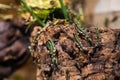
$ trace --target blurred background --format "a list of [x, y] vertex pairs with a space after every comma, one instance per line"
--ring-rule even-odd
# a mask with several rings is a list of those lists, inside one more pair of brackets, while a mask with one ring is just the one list
[[[25, 34], [25, 30], [27, 26], [23, 25], [25, 24], [25, 20], [22, 18], [21, 17], [19, 11], [20, 4], [20, 0], [0, 0], [0, 79], [1, 80], [4, 76], [6, 78], [3, 80], [35, 80], [36, 74], [36, 65], [34, 64], [33, 63], [27, 48], [29, 44], [29, 37], [30, 33]], [[64, 0], [65, 2], [65, 4], [69, 5], [70, 9], [75, 13], [79, 13], [81, 7], [83, 10], [83, 14], [85, 18], [85, 22], [88, 24], [94, 25], [97, 26], [102, 26], [109, 27], [113, 29], [120, 29], [120, 4], [119, 6], [120, 0]], [[27, 0], [28, 2], [30, 1], [28, 0]]]
[[114, 29], [119, 28], [120, 28], [119, 21], [120, 23], [120, 4], [119, 6], [120, 0], [103, 0], [105, 1], [101, 0], [84, 0], [86, 1], [85, 4], [85, 12], [84, 12], [86, 16], [86, 20], [91, 23], [98, 26], [108, 26], [106, 27], [110, 26], [109, 27]]

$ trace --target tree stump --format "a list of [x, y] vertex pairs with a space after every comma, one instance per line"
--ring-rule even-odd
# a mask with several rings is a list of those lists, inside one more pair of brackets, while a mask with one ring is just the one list
[[[37, 66], [37, 77], [36, 75], [37, 80], [120, 80], [120, 31], [113, 30], [109, 28], [105, 27], [98, 27], [98, 28], [94, 26], [88, 27], [84, 30], [79, 31], [75, 26], [74, 24], [70, 25], [71, 24], [58, 24], [54, 25], [51, 25], [47, 27], [41, 29], [40, 27], [35, 27], [32, 33], [31, 42], [32, 42], [31, 45], [32, 45], [36, 36], [37, 43], [36, 41], [32, 49], [33, 52], [32, 53], [33, 60]], [[47, 41], [50, 40], [53, 42], [54, 46], [54, 52], [53, 50], [54, 57], [51, 57], [50, 51], [47, 45]], [[55, 64], [53, 61], [54, 59], [54, 62], [56, 58], [57, 60], [56, 59], [57, 62]], [[38, 33], [37, 31], [39, 28], [40, 30], [39, 34], [36, 33]]]

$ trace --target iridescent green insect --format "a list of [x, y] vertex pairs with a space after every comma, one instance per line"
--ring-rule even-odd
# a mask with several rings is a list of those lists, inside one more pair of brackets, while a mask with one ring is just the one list
[[83, 34], [85, 37], [86, 35], [86, 34], [80, 26], [75, 22], [75, 26], [78, 31], [79, 32]]
[[33, 41], [29, 47], [28, 47], [31, 54], [32, 56], [33, 54], [35, 45], [37, 44], [39, 36], [41, 32], [39, 28], [36, 33], [36, 35], [33, 40]]
[[47, 42], [46, 43], [48, 48], [50, 52], [50, 54], [53, 54], [54, 52], [54, 45], [52, 41], [51, 40], [47, 40]]
[[83, 50], [83, 46], [79, 40], [79, 38], [77, 34], [74, 34], [75, 41], [78, 43], [80, 50]]
[[39, 36], [41, 32], [40, 29], [37, 29], [36, 35], [33, 42], [35, 45], [37, 43]]
[[98, 46], [102, 45], [101, 44], [100, 32], [99, 31], [97, 27], [96, 29], [96, 35]]
[[86, 40], [90, 43], [91, 47], [93, 44], [91, 39], [83, 30], [78, 24], [74, 21], [76, 29], [77, 29], [79, 33], [80, 33], [84, 36], [85, 40]]
[[51, 40], [47, 40], [46, 44], [47, 44], [48, 49], [49, 49], [52, 60], [53, 65], [54, 64], [58, 64], [58, 60], [55, 53], [54, 52], [54, 44]]

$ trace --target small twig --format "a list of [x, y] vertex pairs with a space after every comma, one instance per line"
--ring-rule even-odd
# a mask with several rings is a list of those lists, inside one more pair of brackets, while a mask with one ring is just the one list
[[70, 80], [69, 70], [67, 68], [66, 73], [66, 80]]
[[80, 7], [79, 12], [80, 22], [83, 28], [85, 28], [85, 21], [83, 13], [83, 9], [81, 8]]

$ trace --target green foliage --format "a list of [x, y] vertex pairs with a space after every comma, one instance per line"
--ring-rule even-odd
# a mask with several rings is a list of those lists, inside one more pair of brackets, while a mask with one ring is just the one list
[[32, 8], [26, 4], [28, 3], [25, 2], [25, 0], [21, 0], [23, 6], [26, 10], [30, 12], [34, 19], [37, 20], [37, 21], [40, 25], [44, 27], [45, 25], [45, 23], [40, 19], [38, 15], [34, 13]]
[[58, 0], [27, 0], [27, 4], [32, 7], [42, 9], [49, 9], [55, 7], [56, 8], [60, 8], [60, 5]]
[[53, 10], [51, 9], [52, 10], [48, 9], [41, 9], [43, 10], [38, 9], [34, 9], [34, 11], [33, 12], [38, 15], [39, 18], [45, 20], [48, 16]]
[[68, 13], [66, 7], [63, 2], [63, 0], [59, 0], [62, 10], [63, 13], [65, 18], [68, 20]]

